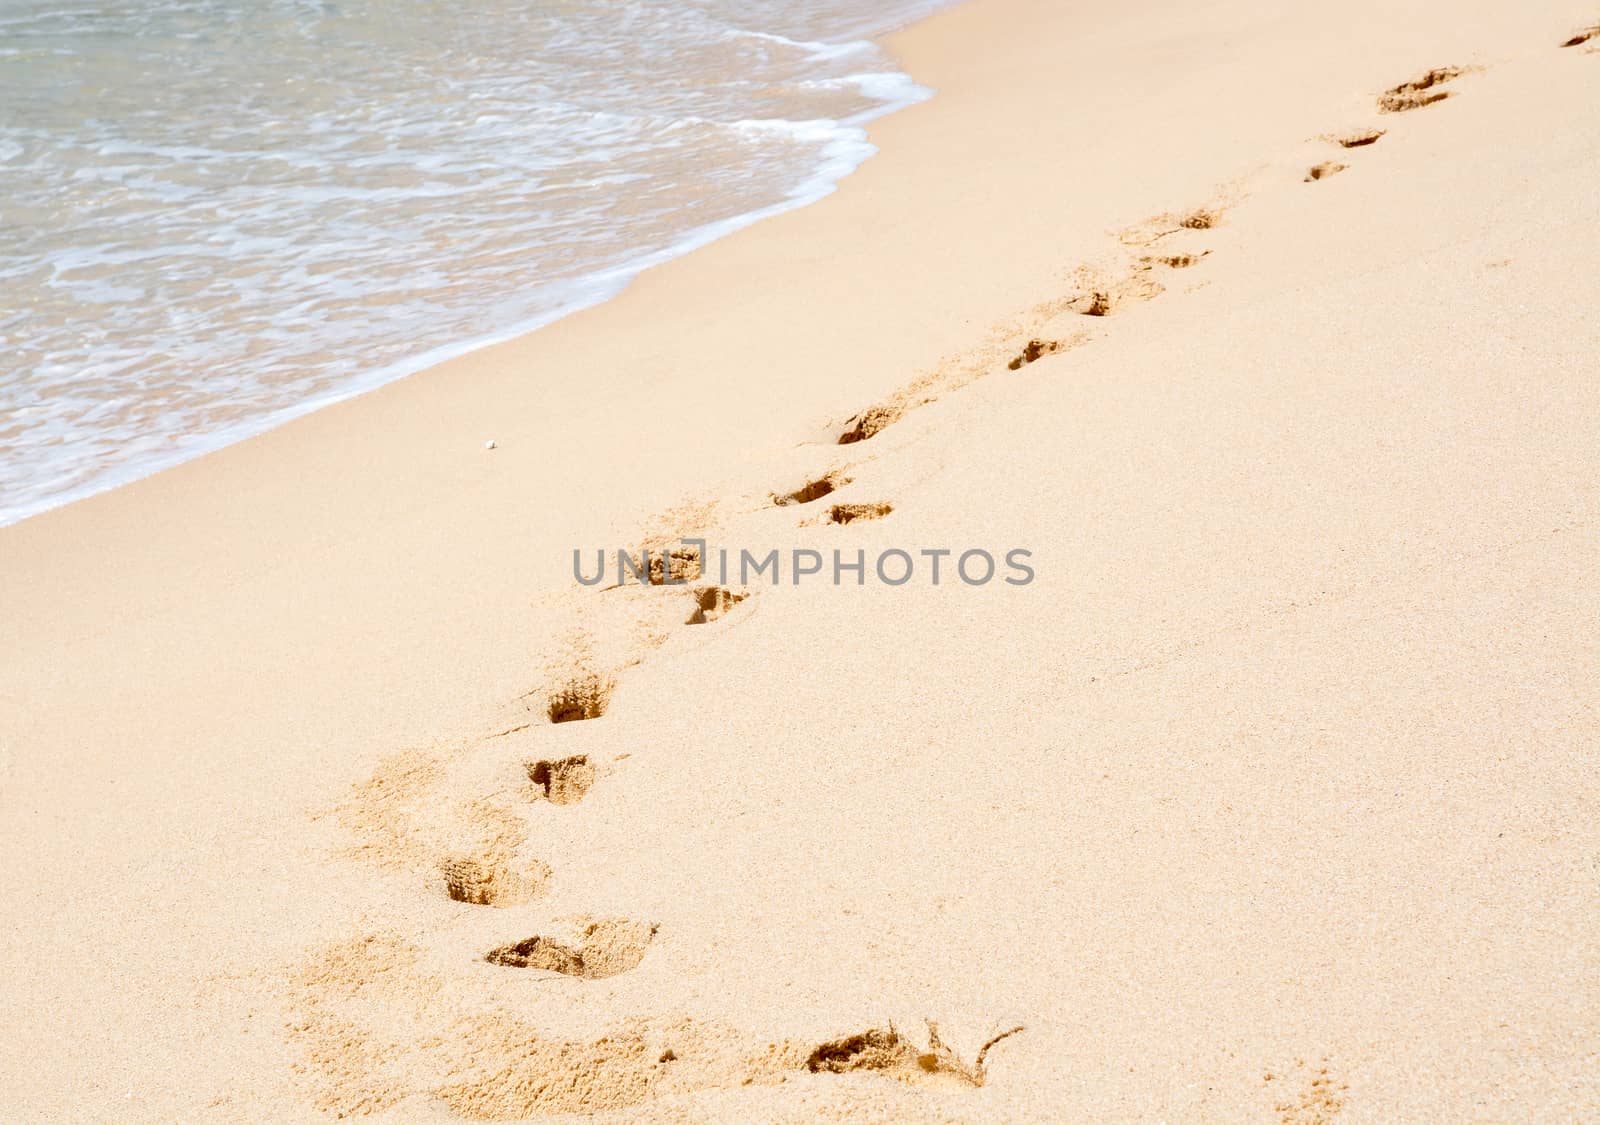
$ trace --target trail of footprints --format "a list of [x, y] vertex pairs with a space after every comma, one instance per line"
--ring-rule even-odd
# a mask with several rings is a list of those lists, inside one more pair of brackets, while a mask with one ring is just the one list
[[[1020, 371], [1046, 357], [1088, 343], [1089, 336], [1052, 334], [1041, 329], [1071, 315], [1093, 323], [1164, 292], [1158, 274], [1199, 266], [1212, 251], [1195, 241], [1222, 223], [1223, 207], [1205, 207], [1155, 217], [1120, 233], [1121, 267], [1078, 269], [1068, 292], [1027, 309], [1019, 319], [990, 332], [990, 339], [970, 356], [959, 356], [847, 420], [835, 441], [842, 446], [868, 441], [915, 409], [996, 370]], [[929, 1021], [926, 1047], [919, 1047], [892, 1026], [867, 1030], [815, 1046], [805, 1053], [772, 1045], [764, 1062], [748, 1062], [743, 1081], [801, 1067], [811, 1073], [875, 1072], [906, 1081], [937, 1077], [983, 1086], [989, 1050], [1024, 1029], [1018, 1026], [993, 1036], [968, 1064], [940, 1039], [937, 1026]], [[583, 918], [487, 950], [482, 959], [505, 970], [532, 970], [581, 982], [623, 975], [642, 963], [659, 930], [656, 924], [623, 918]], [[448, 898], [475, 907], [515, 907], [534, 901], [554, 874], [539, 860], [513, 861], [514, 848], [500, 847], [446, 857], [438, 868]], [[569, 1065], [574, 1049], [596, 1055], [599, 1065], [626, 1068], [638, 1101], [651, 1094], [678, 1057], [674, 1049], [634, 1051], [626, 1034], [587, 1044], [556, 1044], [555, 1065]], [[884, 518], [894, 510], [888, 502], [838, 502], [836, 494], [853, 482], [844, 469], [834, 467], [793, 489], [769, 494], [772, 507], [805, 507], [830, 498], [822, 524], [845, 525]], [[597, 783], [599, 772], [586, 754], [542, 757], [525, 764], [532, 800], [556, 806], [578, 805]], [[604, 717], [616, 685], [612, 678], [580, 670], [548, 692], [544, 715], [552, 726]], [[1470, 70], [1440, 66], [1385, 91], [1376, 98], [1379, 114], [1398, 114], [1436, 105], [1457, 93], [1450, 85]], [[511, 1105], [518, 1113], [596, 1108], [607, 1104], [605, 1092], [563, 1075], [572, 1097], [548, 1102], [539, 1090]], [[685, 626], [707, 624], [725, 615], [748, 596], [714, 585], [691, 587]], [[689, 550], [654, 553], [647, 564], [650, 585], [689, 584], [701, 576], [700, 560]], [[1346, 154], [1375, 145], [1387, 132], [1375, 126], [1321, 137]], [[1318, 182], [1348, 169], [1348, 165], [1331, 157], [1307, 169], [1305, 182]], [[1560, 46], [1581, 47], [1600, 37], [1600, 24], [1575, 34]], [[472, 1094], [479, 1108], [499, 1094], [486, 1085]], [[1176, 237], [1185, 244], [1169, 249], [1163, 244]]]
[[985, 342], [971, 351], [950, 358], [882, 403], [877, 403], [846, 420], [835, 441], [842, 446], [868, 441], [913, 411], [998, 370], [1019, 371], [1045, 357], [1072, 350], [1093, 340], [1088, 327], [1111, 319], [1135, 305], [1153, 299], [1166, 291], [1160, 273], [1189, 269], [1202, 263], [1212, 251], [1199, 245], [1170, 248], [1160, 245], [1176, 235], [1191, 239], [1215, 228], [1222, 220], [1222, 207], [1204, 207], [1156, 217], [1121, 233], [1122, 251], [1111, 264], [1078, 267], [1071, 275], [1069, 288], [1062, 294], [1036, 304], [991, 329]]
[[[1090, 339], [1082, 334], [1064, 337], [1042, 334], [1036, 329], [1068, 312], [1090, 319], [1104, 318], [1133, 303], [1149, 300], [1164, 293], [1164, 287], [1154, 275], [1158, 270], [1180, 270], [1199, 265], [1212, 251], [1200, 248], [1177, 252], [1140, 254], [1111, 274], [1085, 266], [1076, 272], [1074, 289], [1064, 297], [1041, 303], [1025, 311], [1019, 319], [1032, 327], [1019, 332], [1008, 326], [990, 334], [1011, 337], [1005, 370], [1018, 371], [1045, 357], [1077, 347]], [[983, 375], [992, 347], [980, 348], [978, 364], [950, 360], [885, 401], [874, 405], [847, 419], [836, 440], [839, 445], [851, 445], [871, 439], [919, 406], [925, 405]], [[1402, 113], [1430, 106], [1455, 95], [1450, 84], [1476, 68], [1435, 67], [1378, 95], [1376, 108], [1380, 114]], [[1171, 237], [1212, 230], [1222, 222], [1224, 207], [1202, 207], [1190, 211], [1159, 216], [1121, 232], [1120, 240], [1126, 248], [1149, 249]], [[1375, 145], [1388, 131], [1374, 126], [1326, 136], [1321, 139], [1347, 152]], [[1317, 183], [1349, 169], [1347, 162], [1329, 158], [1309, 167], [1303, 181]], [[1572, 36], [1563, 46], [1576, 47], [1600, 36], [1600, 26]]]

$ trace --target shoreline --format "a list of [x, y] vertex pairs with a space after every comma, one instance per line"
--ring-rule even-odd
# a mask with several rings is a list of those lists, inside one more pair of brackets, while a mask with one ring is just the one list
[[[578, 279], [574, 287], [584, 294], [535, 317], [483, 336], [433, 347], [422, 353], [351, 378], [347, 386], [204, 434], [175, 435], [175, 442], [187, 450], [180, 460], [130, 468], [37, 507], [15, 509], [17, 516], [0, 509], [0, 530], [38, 515], [108, 492], [272, 431], [299, 418], [362, 396], [386, 385], [485, 349], [524, 338], [555, 322], [613, 299], [641, 274], [762, 221], [818, 202], [837, 190], [838, 184], [877, 152], [862, 136], [867, 150], [846, 169], [849, 158], [826, 159], [821, 170], [797, 186], [784, 201], [691, 229], [669, 246], [640, 255], [626, 264], [604, 269]], [[843, 120], [837, 124], [854, 128], [920, 103], [934, 94], [912, 83], [907, 100]]]
[[[168, 450], [161, 455], [126, 461], [88, 483], [49, 498], [0, 508], [0, 528], [140, 480], [268, 432], [304, 416], [363, 395], [385, 385], [480, 350], [527, 336], [561, 319], [614, 298], [639, 275], [761, 221], [814, 203], [837, 191], [837, 185], [876, 153], [864, 128], [872, 122], [926, 100], [934, 94], [899, 70], [892, 74], [864, 76], [894, 78], [892, 96], [880, 82], [869, 96], [876, 104], [850, 116], [824, 123], [836, 134], [818, 154], [816, 166], [779, 200], [685, 230], [664, 246], [643, 249], [624, 263], [599, 268], [567, 282], [574, 295], [552, 308], [483, 334], [433, 345], [416, 354], [350, 375], [341, 385], [259, 414], [245, 416], [206, 432], [183, 432], [168, 435]], [[834, 44], [813, 44], [765, 36], [801, 49], [830, 46], [844, 51], [877, 43], [893, 30], [877, 37]], [[817, 124], [809, 121], [793, 121], [795, 127]]]
[[[31, 1115], [290, 1120], [315, 1111], [435, 1121], [593, 1112], [608, 1120], [1497, 1119], [1595, 1113], [1596, 898], [1572, 892], [1597, 847], [1592, 659], [1596, 399], [1585, 371], [1597, 340], [1572, 283], [1597, 247], [1584, 206], [1600, 141], [1541, 142], [1525, 125], [1595, 105], [1600, 62], [1559, 43], [1583, 22], [1574, 5], [1431, 4], [1400, 19], [1364, 3], [1335, 20], [1245, 0], [1128, 14], [1028, 0], [969, 0], [887, 38], [900, 67], [939, 95], [874, 123], [878, 153], [822, 200], [753, 225], [640, 275], [616, 298], [122, 488], [0, 530], [0, 844], [16, 863], [1, 900], [13, 927], [0, 1089]], [[1025, 586], [768, 584], [579, 588], [569, 570], [574, 547], [666, 545], [697, 534], [728, 545], [883, 553], [920, 546], [1029, 548], [1038, 578]], [[1410, 81], [1429, 105], [1384, 115], [1377, 99]]]

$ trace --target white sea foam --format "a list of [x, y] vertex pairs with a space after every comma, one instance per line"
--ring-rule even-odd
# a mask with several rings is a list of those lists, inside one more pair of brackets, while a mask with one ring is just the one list
[[832, 43], [797, 40], [776, 34], [738, 29], [730, 29], [725, 35], [731, 38], [741, 37], [765, 41], [804, 52], [814, 59], [830, 61], [855, 55], [870, 55], [878, 53], [876, 46], [868, 40], [857, 40], [840, 43]]

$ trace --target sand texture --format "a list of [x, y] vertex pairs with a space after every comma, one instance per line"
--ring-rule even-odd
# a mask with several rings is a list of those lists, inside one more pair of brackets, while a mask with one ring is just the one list
[[[881, 152], [832, 196], [649, 272], [615, 301], [137, 484], [0, 531], [1, 1118], [20, 1121], [588, 1120], [693, 1122], [1578, 1121], [1600, 1119], [1600, 45], [1592, 4], [1358, 0], [1333, 10], [1246, 0], [1128, 6], [973, 0], [900, 33], [890, 45], [937, 98], [873, 126]], [[667, 547], [686, 536], [749, 550], [1030, 549], [1032, 583], [880, 582], [740, 583], [680, 552], [643, 584], [575, 583], [572, 549]]]

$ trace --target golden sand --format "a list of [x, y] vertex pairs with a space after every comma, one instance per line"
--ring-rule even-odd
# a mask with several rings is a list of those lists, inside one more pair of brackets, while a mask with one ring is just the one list
[[[7, 861], [0, 1101], [14, 1120], [506, 1120], [568, 1114], [647, 1121], [1582, 1120], [1600, 1117], [1600, 662], [1598, 224], [1600, 65], [1582, 4], [1355, 3], [1332, 12], [1249, 0], [1130, 7], [973, 0], [898, 35], [893, 49], [939, 96], [873, 127], [881, 152], [833, 196], [650, 272], [615, 301], [134, 485], [0, 531], [0, 844]], [[682, 537], [785, 552], [1027, 548], [1031, 583], [739, 583], [670, 548]], [[569, 570], [573, 548], [654, 549], [653, 583], [580, 585]]]

